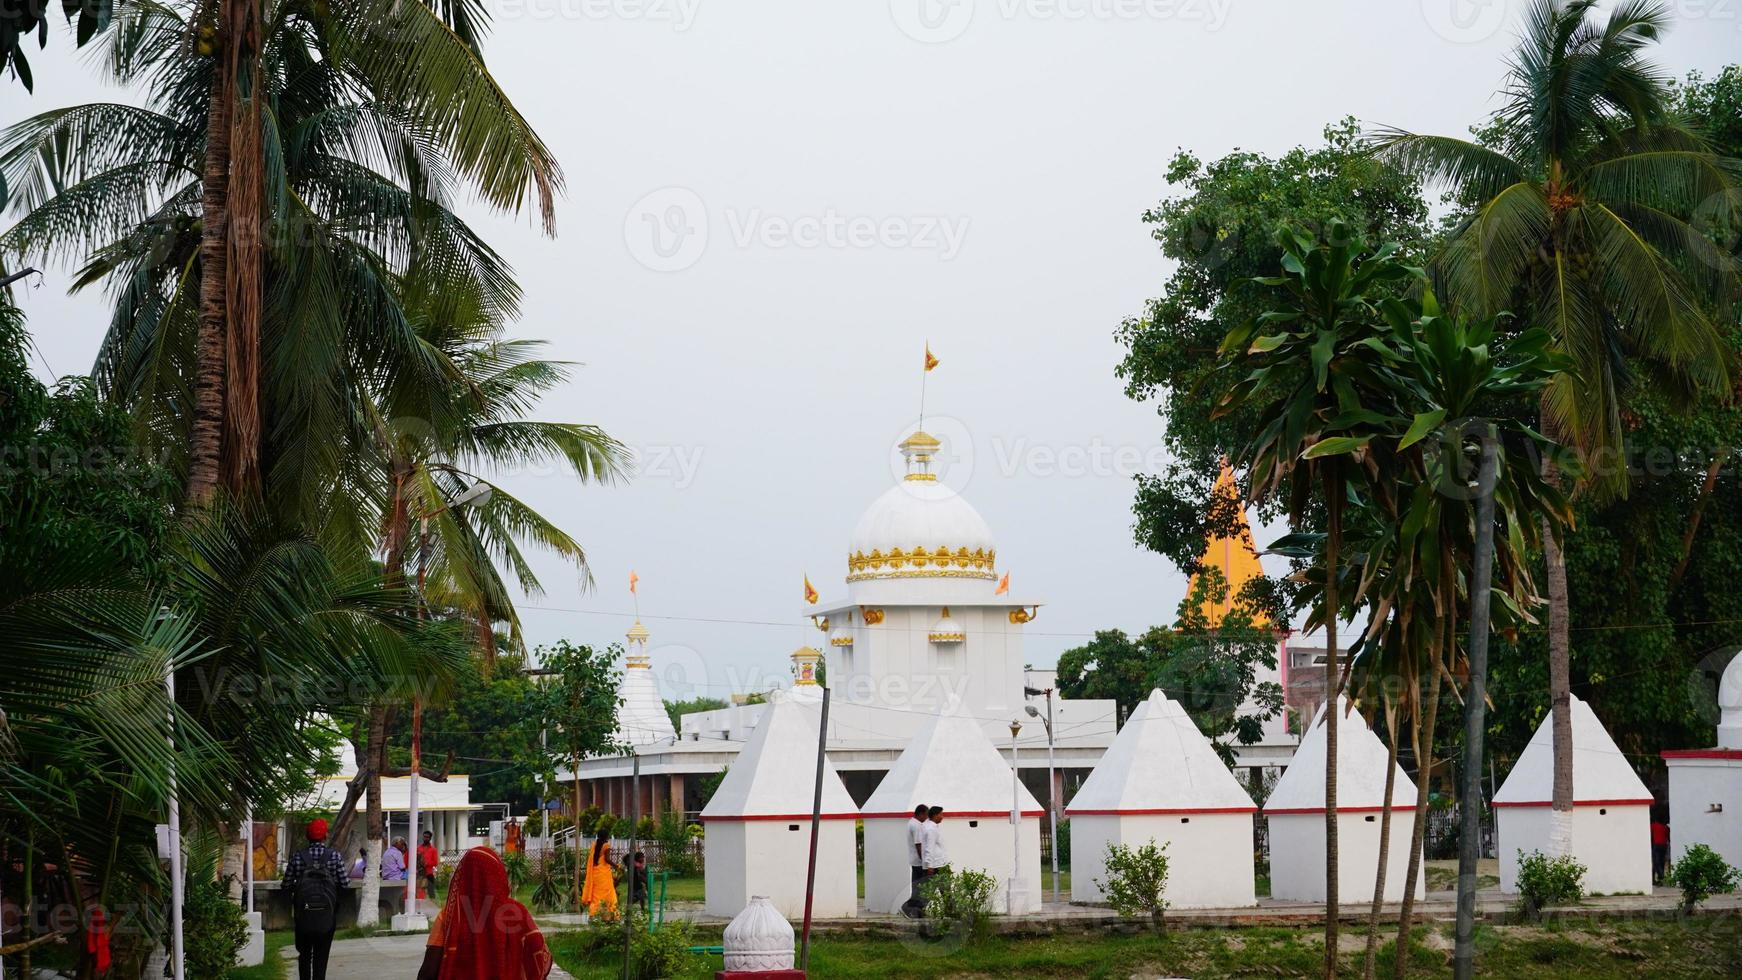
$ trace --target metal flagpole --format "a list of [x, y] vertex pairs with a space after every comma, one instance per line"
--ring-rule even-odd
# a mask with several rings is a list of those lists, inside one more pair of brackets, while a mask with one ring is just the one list
[[812, 923], [812, 912], [820, 830], [820, 819], [826, 752], [826, 748], [831, 691], [826, 685], [823, 689], [815, 775], [804, 912], [800, 950], [799, 967], [800, 972], [807, 971]]
[[174, 980], [185, 980], [183, 911], [185, 888], [177, 778], [174, 757], [175, 750], [174, 729], [175, 683], [173, 663], [166, 664], [165, 683], [168, 696], [168, 713], [169, 729], [166, 736], [171, 752], [171, 764], [169, 774], [168, 825], [170, 841], [172, 946], [171, 959]]
[[1012, 771], [1012, 805], [1010, 818], [1013, 832], [1013, 860], [1012, 873], [1007, 885], [1007, 913], [1013, 915], [1017, 913], [1017, 888], [1021, 873], [1020, 787], [1018, 757], [1018, 737], [1021, 726], [1020, 722], [1013, 720], [1010, 724], [1012, 743], [1011, 765]]

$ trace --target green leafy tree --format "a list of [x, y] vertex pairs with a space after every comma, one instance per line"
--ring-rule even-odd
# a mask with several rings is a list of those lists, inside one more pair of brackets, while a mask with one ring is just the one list
[[[619, 704], [620, 673], [615, 666], [623, 651], [619, 645], [597, 650], [565, 640], [538, 649], [537, 658], [547, 676], [537, 690], [537, 714], [551, 725], [547, 751], [541, 762], [547, 774], [566, 768], [574, 775], [572, 813], [580, 814], [580, 761], [590, 757], [625, 751], [616, 736], [616, 715]], [[579, 910], [584, 863], [582, 834], [577, 830], [572, 841], [575, 853], [570, 907]]]
[[[1364, 497], [1381, 505], [1394, 488], [1379, 476], [1391, 468], [1377, 461], [1389, 448], [1374, 439], [1385, 414], [1373, 405], [1388, 400], [1380, 349], [1370, 343], [1380, 319], [1379, 303], [1411, 280], [1414, 273], [1391, 243], [1369, 251], [1355, 230], [1337, 223], [1316, 237], [1292, 228], [1278, 232], [1283, 275], [1261, 280], [1276, 289], [1275, 308], [1227, 334], [1219, 349], [1221, 367], [1234, 381], [1216, 409], [1219, 417], [1250, 411], [1255, 417], [1250, 439], [1230, 460], [1248, 471], [1251, 497], [1262, 499], [1275, 494], [1297, 528], [1315, 511], [1324, 514], [1323, 553], [1304, 577], [1318, 584], [1318, 602], [1311, 607], [1306, 625], [1324, 629], [1327, 650], [1324, 688], [1328, 705], [1334, 705], [1346, 679], [1338, 628], [1346, 606], [1368, 602], [1368, 582], [1356, 579], [1347, 593], [1342, 590], [1344, 518], [1352, 500]], [[1336, 806], [1337, 710], [1325, 711], [1326, 787], [1327, 908], [1338, 906], [1338, 844]], [[1330, 978], [1337, 972], [1338, 916], [1327, 915], [1325, 973]]]
[[[1212, 492], [1223, 459], [1233, 455], [1256, 425], [1257, 412], [1244, 408], [1224, 417], [1212, 417], [1219, 401], [1237, 379], [1218, 373], [1214, 354], [1229, 331], [1272, 309], [1273, 290], [1257, 280], [1274, 275], [1284, 257], [1274, 231], [1284, 224], [1324, 229], [1339, 221], [1370, 241], [1398, 242], [1405, 257], [1424, 253], [1430, 231], [1417, 180], [1365, 154], [1355, 121], [1346, 119], [1325, 128], [1321, 145], [1295, 148], [1277, 157], [1241, 150], [1207, 162], [1184, 150], [1170, 160], [1165, 178], [1182, 192], [1144, 212], [1143, 220], [1173, 268], [1162, 294], [1115, 331], [1125, 353], [1117, 372], [1132, 400], [1153, 401], [1165, 424], [1165, 442], [1175, 462], [1163, 473], [1138, 477], [1134, 507], [1136, 540], [1181, 568], [1193, 570], [1205, 539], [1233, 531], [1234, 508], [1218, 506]], [[1276, 501], [1265, 500], [1257, 516], [1267, 520], [1281, 513]]]
[[[1669, 8], [1643, 0], [1619, 3], [1598, 23], [1593, 0], [1536, 0], [1528, 10], [1489, 142], [1384, 130], [1372, 140], [1378, 156], [1410, 173], [1447, 186], [1465, 210], [1434, 258], [1435, 285], [1451, 306], [1483, 316], [1510, 310], [1549, 330], [1573, 366], [1540, 400], [1544, 432], [1579, 448], [1590, 462], [1591, 486], [1606, 495], [1625, 491], [1628, 469], [1608, 462], [1623, 446], [1626, 414], [1643, 378], [1682, 398], [1728, 390], [1734, 357], [1713, 314], [1742, 296], [1742, 264], [1710, 239], [1701, 225], [1737, 214], [1736, 164], [1671, 112], [1670, 92], [1661, 72], [1645, 55], [1669, 24]], [[1565, 557], [1551, 534], [1545, 540], [1549, 607], [1548, 666], [1555, 759], [1551, 851], [1564, 855], [1570, 846], [1573, 781], [1571, 752], [1569, 595]]]
[[686, 714], [724, 709], [729, 706], [724, 700], [703, 696], [680, 701], [665, 700], [664, 705], [673, 726], [674, 730], [681, 730], [681, 717]]
[[1182, 705], [1198, 727], [1212, 741], [1221, 758], [1232, 767], [1234, 759], [1233, 744], [1250, 745], [1262, 739], [1264, 724], [1284, 710], [1283, 692], [1278, 682], [1257, 680], [1259, 670], [1277, 670], [1278, 634], [1263, 621], [1250, 596], [1237, 596], [1222, 616], [1212, 619], [1208, 612], [1227, 602], [1228, 584], [1219, 569], [1208, 566], [1200, 568], [1190, 594], [1182, 601], [1169, 648], [1160, 656], [1153, 683]]

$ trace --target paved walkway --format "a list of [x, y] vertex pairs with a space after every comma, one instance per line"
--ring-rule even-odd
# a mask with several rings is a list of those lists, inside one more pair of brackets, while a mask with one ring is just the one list
[[[423, 959], [426, 936], [401, 934], [339, 941], [334, 943], [329, 961], [328, 980], [414, 980]], [[290, 976], [295, 977], [295, 949], [288, 946], [283, 953], [290, 962]], [[561, 967], [553, 967], [550, 980], [573, 980]]]

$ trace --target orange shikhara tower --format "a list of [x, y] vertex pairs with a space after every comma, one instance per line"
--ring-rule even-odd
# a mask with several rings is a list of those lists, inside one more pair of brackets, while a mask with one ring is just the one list
[[[1221, 602], [1207, 601], [1202, 611], [1209, 624], [1216, 625], [1231, 610], [1234, 599], [1248, 582], [1264, 574], [1253, 543], [1246, 510], [1241, 500], [1233, 472], [1224, 460], [1212, 496], [1212, 512], [1217, 507], [1217, 502], [1226, 500], [1237, 510], [1236, 526], [1231, 534], [1211, 537], [1200, 560], [1201, 566], [1218, 568], [1227, 583], [1227, 594]], [[1188, 588], [1188, 596], [1198, 586], [1198, 575], [1194, 574]], [[1261, 626], [1269, 625], [1267, 617], [1255, 617], [1254, 625]]]

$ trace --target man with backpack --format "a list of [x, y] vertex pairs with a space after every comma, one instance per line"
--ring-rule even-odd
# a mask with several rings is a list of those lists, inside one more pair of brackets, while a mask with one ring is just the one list
[[348, 876], [342, 854], [325, 844], [330, 827], [325, 819], [316, 819], [307, 826], [306, 835], [310, 844], [291, 857], [283, 877], [283, 887], [290, 892], [293, 913], [295, 946], [298, 952], [298, 980], [325, 980], [329, 955], [337, 923], [337, 913], [341, 884]]

